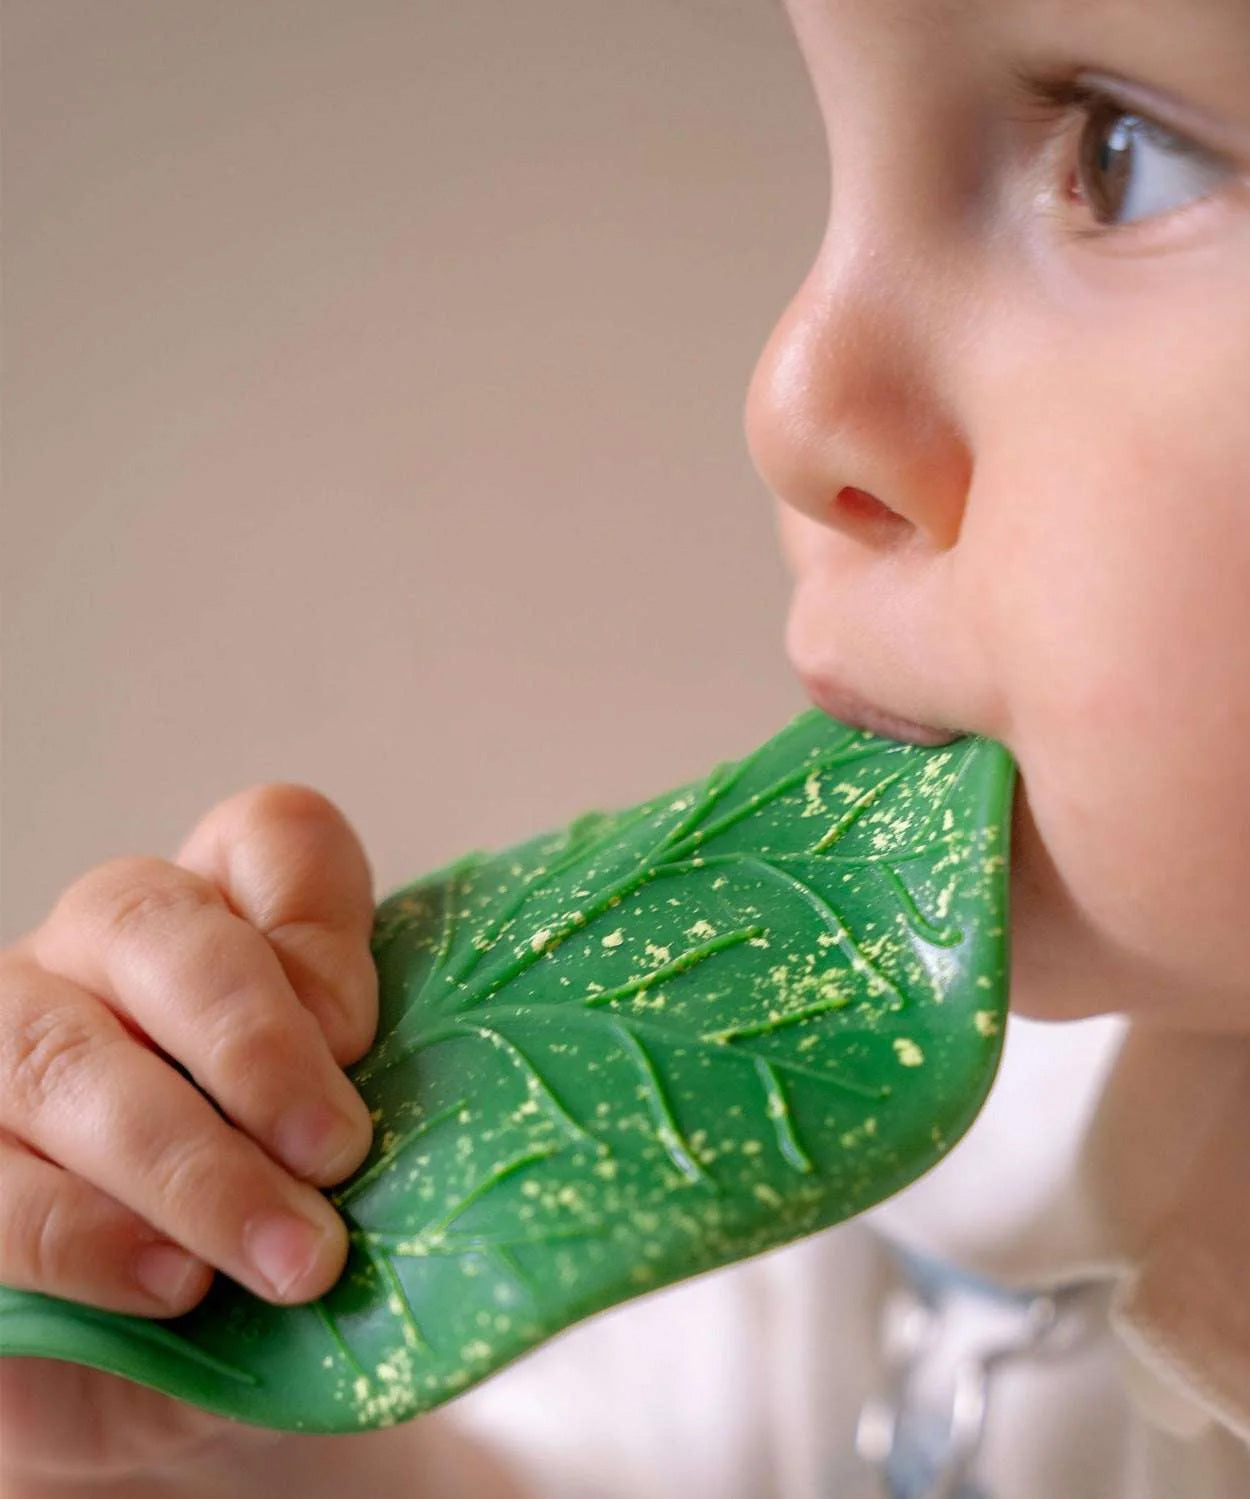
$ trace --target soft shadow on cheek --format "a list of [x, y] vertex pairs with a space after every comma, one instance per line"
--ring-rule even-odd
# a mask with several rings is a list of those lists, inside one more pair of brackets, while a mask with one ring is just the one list
[[1083, 1012], [1083, 985], [1072, 980], [1085, 967], [1089, 957], [1089, 934], [1086, 923], [1037, 825], [1023, 770], [1017, 779], [1013, 811], [1009, 862], [1010, 880], [1010, 935], [1012, 970], [1011, 1004], [1018, 1012], [1040, 1019], [1060, 1019]]

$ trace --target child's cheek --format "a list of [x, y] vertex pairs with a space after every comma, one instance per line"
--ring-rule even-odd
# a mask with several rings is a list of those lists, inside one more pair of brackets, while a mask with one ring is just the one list
[[1242, 921], [1227, 891], [1250, 880], [1244, 837], [1231, 837], [1211, 818], [1199, 835], [1207, 858], [1204, 865], [1189, 851], [1174, 861], [1167, 846], [1174, 836], [1185, 837], [1197, 823], [1168, 818], [1143, 834], [1134, 802], [1110, 787], [1097, 819], [1061, 801], [1052, 806], [1044, 788], [1035, 792], [1028, 784], [1018, 800], [1012, 866], [1013, 1005], [1022, 1013], [1057, 1019], [1118, 1010], [1186, 1026], [1245, 1029], [1250, 1023], [1250, 999]]
[[[1097, 619], [1098, 598], [1068, 599], [1070, 614], [1085, 621], [1059, 651], [1052, 635], [1048, 666], [1017, 699], [1012, 729], [1028, 812], [1015, 853], [1022, 876], [1017, 890], [1021, 999], [1027, 978], [1037, 1003], [1058, 1011], [1127, 1010], [1185, 1023], [1250, 1022], [1245, 906], [1250, 884], [1250, 809], [1246, 769], [1250, 744], [1250, 690], [1231, 688], [1220, 665], [1228, 656], [1219, 635], [1233, 620], [1201, 625], [1169, 613], [1167, 587], [1155, 580], [1156, 613], [1144, 624], [1107, 597]], [[1124, 577], [1134, 576], [1131, 558], [1123, 557]], [[1044, 994], [1041, 975], [1055, 968]]]
[[1154, 318], [1092, 319], [1065, 344], [1040, 328], [1027, 343], [1033, 363], [1005, 361], [986, 397], [976, 484], [957, 551], [960, 586], [952, 611], [982, 610], [985, 671], [1003, 697], [1002, 736], [1020, 764], [1027, 803], [1013, 854], [1017, 1003], [1033, 1012], [1059, 1014], [1122, 1010], [1192, 1025], [1250, 1028], [1246, 906], [1250, 890], [1250, 426], [1250, 368], [1244, 355], [1250, 320], [1242, 270], [1240, 303], [1225, 295], [1218, 320], [1202, 298], [1159, 300]]

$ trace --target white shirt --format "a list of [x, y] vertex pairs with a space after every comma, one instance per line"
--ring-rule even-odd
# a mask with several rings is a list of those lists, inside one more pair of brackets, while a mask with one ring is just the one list
[[991, 1098], [967, 1136], [934, 1171], [889, 1202], [849, 1224], [611, 1309], [563, 1334], [454, 1402], [448, 1416], [501, 1449], [542, 1499], [895, 1499], [858, 1447], [871, 1452], [893, 1371], [908, 1369], [903, 1433], [948, 1430], [956, 1384], [966, 1409], [968, 1374], [990, 1350], [1021, 1335], [1023, 1310], [956, 1287], [923, 1315], [923, 1344], [899, 1365], [897, 1344], [918, 1304], [889, 1247], [894, 1242], [1007, 1287], [1038, 1289], [1085, 1282], [1054, 1342], [1066, 1352], [993, 1361], [976, 1456], [965, 1482], [942, 1499], [1250, 1499], [1250, 1213], [1239, 1212], [1250, 1154], [1250, 1042], [1142, 1032], [1115, 1019], [1052, 1026], [1012, 1019]]

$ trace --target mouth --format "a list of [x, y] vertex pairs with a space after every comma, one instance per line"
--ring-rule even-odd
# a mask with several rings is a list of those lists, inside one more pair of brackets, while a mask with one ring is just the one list
[[887, 739], [928, 747], [936, 747], [950, 743], [963, 736], [958, 733], [934, 728], [886, 712], [860, 695], [836, 683], [812, 676], [801, 675], [800, 680], [812, 703], [838, 722]]

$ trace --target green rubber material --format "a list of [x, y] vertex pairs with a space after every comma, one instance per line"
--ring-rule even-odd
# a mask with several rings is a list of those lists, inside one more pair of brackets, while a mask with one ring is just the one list
[[275, 1429], [347, 1433], [401, 1422], [462, 1392], [570, 1324], [637, 1295], [813, 1233], [876, 1204], [932, 1168], [972, 1123], [989, 1091], [1000, 1056], [1008, 996], [1008, 836], [1016, 766], [1002, 745], [969, 737], [936, 749], [904, 745], [850, 729], [811, 709], [742, 761], [718, 766], [708, 778], [616, 814], [596, 813], [497, 854], [476, 853], [393, 892], [378, 908], [371, 945], [380, 975], [381, 1021], [373, 1049], [349, 1071], [376, 1118], [372, 1153], [352, 1179], [328, 1194], [348, 1221], [352, 1251], [341, 1279], [321, 1300], [295, 1308], [271, 1306], [221, 1273], [199, 1306], [175, 1320], [149, 1320], [0, 1288], [0, 1355], [41, 1355], [105, 1369], [222, 1414]]

